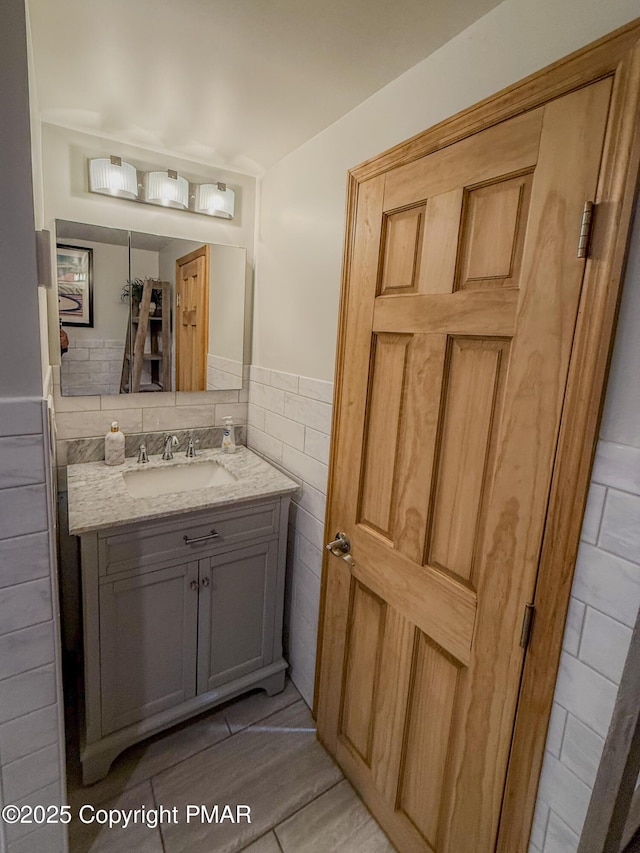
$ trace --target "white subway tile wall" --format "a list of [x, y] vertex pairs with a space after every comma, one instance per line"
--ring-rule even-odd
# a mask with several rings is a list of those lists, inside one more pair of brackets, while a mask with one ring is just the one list
[[75, 339], [71, 336], [68, 351], [62, 356], [60, 373], [61, 385], [65, 396], [74, 396], [90, 394], [117, 394], [119, 390], [123, 363], [124, 347], [123, 341], [106, 339]]
[[640, 603], [640, 449], [601, 440], [597, 449], [576, 567], [550, 726], [548, 736], [529, 853], [575, 853], [578, 843], [612, 713], [622, 670]]
[[[57, 657], [58, 637], [55, 568], [52, 564], [49, 519], [51, 484], [47, 468], [45, 420], [42, 400], [4, 400], [0, 401], [0, 799], [5, 804], [61, 805], [62, 799], [64, 766], [62, 741], [60, 676]], [[6, 827], [6, 853], [34, 850], [63, 851], [64, 829], [60, 826], [39, 827], [25, 824]]]
[[206, 377], [207, 391], [217, 390], [236, 389], [242, 384], [244, 367], [242, 362], [227, 359], [211, 354], [207, 354], [207, 373]]
[[313, 702], [317, 630], [328, 469], [329, 438], [331, 422], [333, 387], [331, 383], [251, 365], [250, 372], [248, 418], [248, 446], [284, 468], [292, 476], [302, 484], [301, 492], [294, 497], [290, 521], [287, 575], [286, 642], [292, 680], [310, 707]]
[[223, 424], [223, 417], [232, 416], [236, 425], [247, 425], [248, 378], [244, 380], [244, 389], [212, 390], [204, 392], [174, 392], [121, 394], [69, 397], [61, 396], [58, 379], [59, 371], [54, 370], [54, 403], [56, 412], [58, 483], [64, 483], [64, 467], [67, 463], [67, 441], [71, 439], [101, 437], [107, 432], [112, 421], [116, 419], [125, 434], [155, 432], [164, 430], [195, 429]]

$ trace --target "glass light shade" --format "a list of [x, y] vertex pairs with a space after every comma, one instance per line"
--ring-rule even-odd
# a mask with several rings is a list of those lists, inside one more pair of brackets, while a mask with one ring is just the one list
[[234, 217], [235, 199], [235, 192], [222, 184], [213, 183], [211, 184], [201, 184], [196, 187], [196, 195], [194, 208], [196, 212], [230, 219]]
[[123, 161], [119, 164], [114, 163], [109, 157], [89, 160], [89, 187], [92, 192], [133, 199], [138, 197], [137, 173], [134, 166]]
[[170, 178], [168, 171], [153, 171], [145, 173], [145, 200], [150, 203], [177, 208], [184, 209], [188, 208], [189, 192], [189, 185], [187, 180], [179, 176]]

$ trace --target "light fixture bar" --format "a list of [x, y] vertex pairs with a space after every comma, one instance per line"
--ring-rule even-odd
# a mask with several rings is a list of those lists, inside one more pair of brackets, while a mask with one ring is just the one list
[[88, 159], [89, 187], [90, 192], [142, 202], [231, 220], [235, 214], [235, 192], [224, 182], [191, 183], [174, 169], [143, 171], [115, 154], [108, 157]]

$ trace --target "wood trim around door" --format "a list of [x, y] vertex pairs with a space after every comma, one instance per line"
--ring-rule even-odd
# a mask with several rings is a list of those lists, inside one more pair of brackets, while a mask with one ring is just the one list
[[[603, 78], [613, 77], [613, 92], [598, 186], [592, 239], [583, 282], [577, 326], [572, 352], [537, 582], [534, 624], [525, 662], [496, 849], [496, 853], [523, 853], [527, 850], [544, 751], [579, 540], [603, 402], [640, 163], [640, 21], [635, 21], [518, 83], [349, 171], [348, 196], [335, 380], [335, 400], [341, 399], [344, 355], [345, 309], [355, 228], [355, 213], [360, 183]], [[317, 701], [322, 650], [328, 556], [325, 552], [321, 595], [315, 696]], [[342, 413], [334, 406], [327, 507], [331, 505], [334, 486], [335, 442]], [[327, 542], [335, 531], [326, 530]]]

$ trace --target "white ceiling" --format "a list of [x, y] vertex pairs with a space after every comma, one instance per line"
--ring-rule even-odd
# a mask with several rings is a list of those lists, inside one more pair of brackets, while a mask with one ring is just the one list
[[206, 163], [257, 175], [428, 55], [497, 4], [498, 0], [28, 0], [40, 111], [42, 120]]

